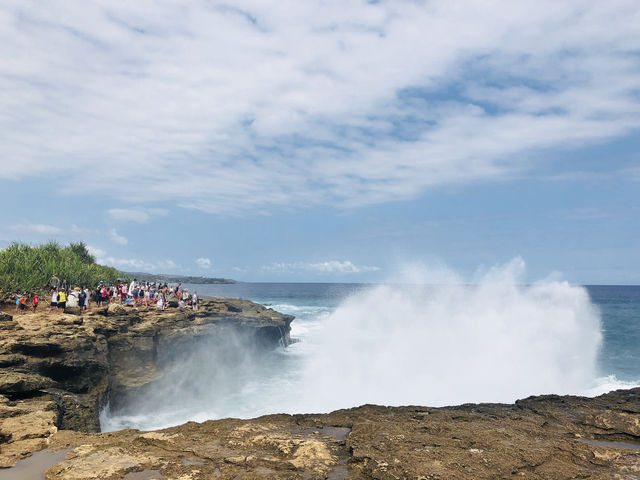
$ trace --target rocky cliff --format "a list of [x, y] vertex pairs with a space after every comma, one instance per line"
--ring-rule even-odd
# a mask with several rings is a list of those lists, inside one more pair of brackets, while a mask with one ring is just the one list
[[[95, 309], [81, 316], [77, 310], [69, 309], [64, 313], [12, 315], [0, 312], [0, 392], [6, 411], [0, 421], [17, 416], [15, 408], [18, 404], [35, 415], [38, 409], [48, 412], [45, 419], [38, 420], [59, 428], [87, 432], [99, 432], [99, 412], [108, 400], [116, 403], [133, 391], [154, 381], [166, 352], [197, 338], [210, 338], [222, 343], [231, 334], [241, 334], [256, 347], [270, 348], [289, 341], [290, 324], [293, 318], [244, 300], [235, 299], [203, 300], [198, 311], [173, 309], [163, 311], [128, 308], [117, 305]], [[10, 423], [0, 423], [0, 439], [3, 453], [13, 449], [20, 450], [19, 446], [7, 444], [35, 438], [22, 438]], [[0, 462], [6, 466], [22, 455], [18, 453]]]

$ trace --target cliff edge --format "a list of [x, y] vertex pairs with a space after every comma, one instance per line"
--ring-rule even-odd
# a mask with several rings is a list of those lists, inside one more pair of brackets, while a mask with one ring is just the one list
[[100, 432], [99, 412], [108, 401], [116, 403], [132, 392], [154, 382], [164, 353], [198, 338], [209, 338], [216, 342], [225, 342], [230, 335], [241, 334], [257, 348], [271, 348], [289, 342], [290, 324], [293, 318], [249, 301], [237, 299], [203, 300], [197, 311], [172, 308], [162, 311], [131, 308], [113, 304], [108, 307], [96, 308], [83, 315], [75, 308], [49, 314], [44, 312], [13, 315], [0, 312], [0, 466], [8, 466], [29, 453], [45, 446], [47, 438], [58, 428], [85, 432]]

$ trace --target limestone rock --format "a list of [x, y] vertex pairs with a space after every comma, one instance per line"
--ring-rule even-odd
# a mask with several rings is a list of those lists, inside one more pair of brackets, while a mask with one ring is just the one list
[[13, 367], [25, 363], [26, 357], [22, 355], [10, 354], [0, 355], [0, 368]]
[[3, 321], [1, 322], [0, 323], [0, 330], [13, 330], [19, 328], [19, 325], [14, 321]]
[[610, 410], [594, 415], [589, 421], [595, 426], [609, 431], [613, 431], [627, 434], [640, 440], [640, 414], [636, 413], [620, 412]]
[[14, 321], [12, 316], [9, 314], [4, 312], [0, 312], [0, 330], [12, 330], [17, 328], [18, 324]]
[[7, 394], [29, 394], [53, 386], [57, 383], [50, 378], [32, 373], [26, 373], [11, 371], [3, 371], [0, 375], [0, 392]]
[[101, 404], [99, 392], [106, 392], [106, 381], [103, 389], [97, 388], [90, 394], [76, 394], [54, 388], [45, 389], [44, 392], [50, 395], [51, 399], [55, 402], [59, 413], [57, 424], [58, 428], [65, 429], [92, 432], [100, 432], [100, 426], [99, 419], [94, 413], [100, 409]]
[[0, 468], [10, 467], [20, 459], [44, 448], [48, 445], [50, 436], [57, 431], [57, 410], [55, 404], [45, 396], [40, 398], [21, 400], [13, 402], [7, 400], [6, 397], [0, 396]]
[[107, 310], [107, 314], [110, 315], [125, 315], [128, 313], [126, 307], [125, 307], [121, 305], [112, 303], [108, 306]]
[[[12, 319], [11, 315], [2, 313], [0, 323], [0, 393], [13, 396], [35, 395], [48, 388], [60, 410], [60, 426], [91, 432], [99, 430], [98, 414], [110, 395], [122, 395], [143, 387], [155, 378], [157, 359], [162, 357], [163, 350], [177, 344], [186, 346], [194, 336], [214, 338], [223, 343], [233, 331], [242, 331], [249, 334], [256, 342], [272, 348], [278, 345], [281, 337], [288, 338], [290, 324], [293, 318], [244, 300], [225, 299], [221, 300], [202, 300], [199, 311], [171, 309], [159, 311], [155, 308], [133, 308], [115, 304], [93, 309], [84, 314], [42, 310], [36, 313], [29, 311]], [[1, 330], [3, 326], [12, 325], [11, 329]]]
[[[592, 399], [577, 397], [533, 397], [514, 405], [484, 404], [442, 408], [365, 406], [323, 415], [272, 415], [250, 420], [229, 419], [187, 424], [153, 432], [130, 430], [97, 435], [60, 431], [51, 437], [52, 446], [72, 449], [67, 460], [51, 468], [45, 477], [49, 480], [101, 478], [122, 479], [130, 472], [156, 471], [161, 478], [343, 479], [448, 479], [471, 480], [513, 478], [549, 480], [583, 478], [598, 480], [640, 477], [640, 439], [633, 436], [640, 389], [615, 392]], [[602, 440], [615, 433], [626, 436], [626, 443], [618, 444]], [[599, 423], [608, 433], [593, 434], [594, 423]]]

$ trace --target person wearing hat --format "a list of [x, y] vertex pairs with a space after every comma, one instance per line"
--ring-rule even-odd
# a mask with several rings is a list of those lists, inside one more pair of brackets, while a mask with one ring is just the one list
[[102, 298], [101, 291], [103, 282], [101, 281], [100, 281], [95, 290], [95, 296], [96, 302], [99, 308], [102, 304]]

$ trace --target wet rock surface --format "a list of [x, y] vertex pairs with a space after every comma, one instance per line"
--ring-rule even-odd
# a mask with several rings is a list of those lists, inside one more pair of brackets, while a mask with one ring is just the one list
[[51, 467], [45, 476], [48, 480], [97, 478], [120, 479], [133, 472], [156, 471], [165, 479], [369, 479], [640, 479], [640, 438], [637, 434], [640, 389], [615, 392], [595, 398], [545, 396], [528, 398], [511, 405], [480, 404], [446, 408], [365, 406], [324, 415], [271, 415], [252, 420], [229, 419], [188, 424], [152, 432], [127, 430], [105, 434], [85, 434], [60, 430], [51, 437], [51, 447], [71, 450], [66, 460]]
[[13, 465], [19, 460], [47, 447], [49, 443], [50, 436], [57, 431], [58, 413], [55, 403], [45, 396], [28, 400], [12, 401], [0, 395], [0, 468], [5, 468]]

